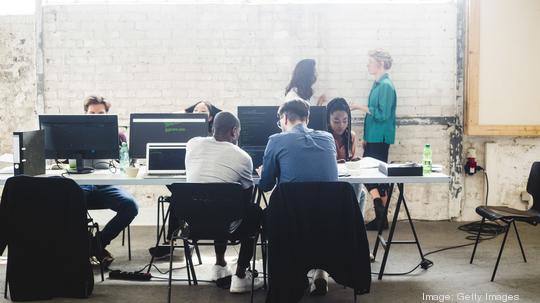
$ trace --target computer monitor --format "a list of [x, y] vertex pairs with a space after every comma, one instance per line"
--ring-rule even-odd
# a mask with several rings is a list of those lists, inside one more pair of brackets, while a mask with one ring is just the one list
[[119, 143], [118, 120], [116, 115], [40, 115], [39, 118], [40, 129], [44, 130], [45, 144], [45, 159], [76, 159], [77, 166], [76, 170], [70, 171], [70, 173], [89, 173], [94, 170], [91, 168], [84, 168], [82, 159], [119, 159]]
[[130, 115], [130, 125], [129, 150], [131, 158], [142, 159], [146, 158], [146, 148], [148, 143], [185, 143], [192, 138], [201, 136], [205, 137], [208, 136], [208, 118], [207, 114], [201, 113], [197, 114], [189, 113], [135, 113]]
[[281, 129], [276, 125], [279, 120], [277, 115], [278, 107], [276, 106], [239, 106], [237, 112], [241, 125], [241, 130], [239, 140], [239, 147], [250, 146], [266, 146], [269, 136], [281, 132]]
[[[281, 132], [277, 124], [279, 120], [277, 114], [279, 107], [277, 106], [238, 106], [238, 117], [241, 123], [241, 131], [239, 141], [239, 145], [242, 147], [266, 146], [269, 136]], [[327, 131], [327, 127], [326, 106], [311, 106], [308, 128], [319, 130]]]
[[310, 109], [310, 115], [309, 119], [308, 128], [310, 128], [316, 130], [328, 131], [327, 121], [327, 115], [326, 106], [311, 106]]

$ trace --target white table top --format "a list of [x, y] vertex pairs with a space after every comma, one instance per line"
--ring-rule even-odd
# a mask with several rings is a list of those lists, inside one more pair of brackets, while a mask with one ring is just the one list
[[[64, 174], [65, 177], [71, 178], [81, 185], [169, 185], [175, 183], [181, 183], [186, 181], [185, 176], [170, 176], [148, 177], [143, 177], [145, 174], [142, 168], [137, 177], [129, 177], [122, 173], [118, 172], [114, 174], [107, 170], [97, 170], [93, 173], [89, 174], [71, 175]], [[433, 173], [428, 176], [389, 177], [380, 172], [375, 168], [367, 168], [348, 172], [352, 175], [345, 177], [340, 177], [339, 181], [354, 183], [447, 183], [450, 181], [450, 177], [442, 173]], [[47, 170], [46, 174], [41, 176], [46, 177], [55, 176], [59, 176], [65, 171], [59, 170]], [[0, 174], [0, 185], [3, 185], [8, 178], [14, 176], [11, 174]], [[258, 184], [259, 178], [254, 178], [254, 182]]]

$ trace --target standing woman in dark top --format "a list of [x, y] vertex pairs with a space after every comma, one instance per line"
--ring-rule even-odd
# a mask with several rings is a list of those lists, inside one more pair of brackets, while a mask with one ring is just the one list
[[200, 101], [195, 104], [185, 109], [186, 114], [187, 113], [208, 113], [209, 131], [208, 129], [209, 134], [212, 134], [213, 119], [221, 110], [214, 106], [209, 102], [205, 101]]
[[[314, 105], [312, 101], [314, 95], [313, 86], [317, 80], [316, 62], [312, 59], [303, 59], [297, 63], [294, 70], [290, 81], [285, 90], [285, 98], [284, 102], [301, 99], [307, 102], [311, 105]], [[317, 100], [317, 105], [321, 105], [326, 101], [326, 97], [323, 93]]]
[[[389, 146], [394, 143], [395, 138], [396, 118], [396, 106], [397, 98], [394, 85], [387, 72], [392, 66], [392, 59], [389, 53], [380, 49], [369, 51], [369, 60], [367, 67], [369, 74], [373, 76], [375, 80], [371, 89], [368, 100], [368, 105], [355, 104], [351, 105], [351, 110], [359, 110], [366, 113], [364, 124], [364, 157], [371, 157], [388, 163], [388, 158]], [[376, 218], [365, 226], [367, 230], [378, 230], [379, 224], [383, 225], [384, 229], [388, 228], [387, 214], [385, 208], [388, 198], [388, 184], [365, 184], [373, 199]]]

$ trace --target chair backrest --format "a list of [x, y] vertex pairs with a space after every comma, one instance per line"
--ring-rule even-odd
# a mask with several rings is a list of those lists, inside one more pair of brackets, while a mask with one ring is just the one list
[[[87, 297], [93, 290], [93, 276], [89, 258], [89, 241], [87, 228], [85, 199], [82, 190], [73, 180], [59, 177], [52, 178], [21, 176], [16, 176], [6, 181], [0, 206], [0, 238], [2, 245], [1, 250], [7, 245], [9, 249], [7, 270], [12, 300], [29, 300], [46, 299], [54, 297]], [[60, 262], [46, 262], [42, 260], [63, 260]]]
[[269, 302], [298, 302], [304, 293], [304, 282], [308, 270], [315, 268], [327, 270], [337, 283], [357, 289], [359, 293], [369, 292], [371, 277], [369, 246], [363, 220], [353, 188], [348, 182], [300, 182], [296, 183], [280, 183], [272, 193], [269, 204], [265, 212], [264, 228], [269, 244], [269, 273], [272, 278], [270, 287]]
[[231, 234], [238, 225], [238, 221], [243, 218], [246, 205], [252, 197], [250, 190], [244, 190], [239, 184], [227, 183], [177, 183], [167, 186], [171, 192], [171, 198], [172, 208], [179, 220], [185, 221], [188, 226], [188, 232], [187, 236], [192, 239], [204, 240], [217, 239], [229, 239]]
[[533, 199], [533, 204], [532, 209], [539, 211], [540, 211], [540, 161], [535, 161], [532, 165], [528, 180], [527, 187], [527, 192], [532, 195]]

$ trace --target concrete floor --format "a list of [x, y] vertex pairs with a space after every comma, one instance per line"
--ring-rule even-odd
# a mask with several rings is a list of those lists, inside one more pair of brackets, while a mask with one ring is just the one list
[[[540, 257], [537, 253], [540, 249], [539, 230], [529, 225], [518, 225], [529, 263], [523, 263], [514, 232], [510, 232], [495, 282], [489, 281], [503, 236], [480, 244], [474, 265], [468, 264], [473, 246], [437, 253], [427, 257], [436, 264], [427, 271], [419, 270], [408, 276], [385, 276], [381, 282], [374, 275], [370, 294], [359, 296], [359, 302], [515, 302], [540, 302]], [[166, 281], [146, 282], [132, 282], [109, 280], [101, 283], [97, 274], [94, 293], [90, 299], [83, 302], [166, 302]], [[118, 239], [109, 247], [116, 259], [111, 269], [134, 270], [142, 268], [149, 260], [148, 248], [154, 242], [155, 229], [151, 227], [133, 227], [132, 232], [133, 261], [127, 261], [127, 247], [122, 247]], [[425, 253], [442, 247], [467, 243], [466, 234], [456, 229], [461, 223], [446, 222], [416, 222], [417, 231]], [[189, 286], [185, 283], [177, 282], [173, 289], [173, 302], [249, 302], [249, 295], [234, 295], [213, 285], [202, 283], [197, 286]], [[396, 272], [407, 271], [416, 265], [420, 258], [414, 245], [397, 245], [392, 248], [386, 272]], [[352, 302], [352, 291], [330, 282], [329, 293], [324, 297], [306, 297], [300, 302]], [[209, 270], [213, 262], [213, 248], [209, 247], [202, 250], [204, 264], [195, 267], [199, 279], [209, 279]], [[404, 222], [400, 222], [397, 229], [397, 239], [410, 239], [410, 229]], [[236, 249], [229, 248], [228, 254], [231, 265], [236, 259]], [[255, 302], [264, 302], [265, 292], [261, 290], [256, 293]], [[5, 264], [0, 266], [0, 285], [4, 286]], [[378, 258], [372, 266], [372, 271], [378, 271], [382, 257], [380, 252]], [[177, 257], [175, 267], [183, 267], [183, 257], [180, 251]], [[186, 278], [186, 272], [182, 269], [175, 271], [176, 278]], [[157, 262], [158, 267], [163, 270], [168, 269], [168, 262]], [[71, 299], [56, 299], [51, 302], [64, 302], [83, 301]], [[375, 233], [369, 232], [370, 243], [373, 244]], [[152, 270], [153, 275], [159, 275], [156, 270]], [[486, 293], [493, 296], [486, 298]], [[445, 299], [443, 295], [451, 296]], [[513, 296], [511, 301], [507, 296]]]

